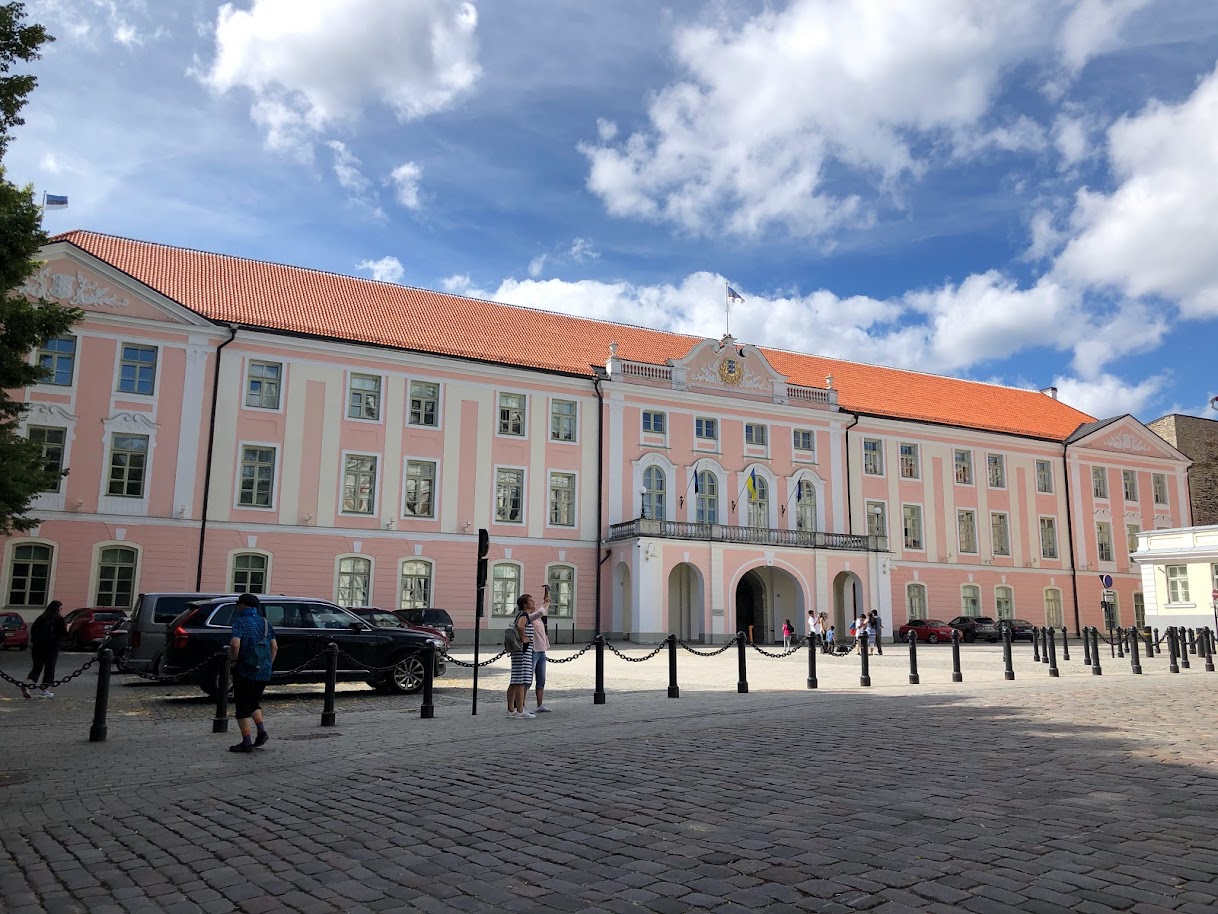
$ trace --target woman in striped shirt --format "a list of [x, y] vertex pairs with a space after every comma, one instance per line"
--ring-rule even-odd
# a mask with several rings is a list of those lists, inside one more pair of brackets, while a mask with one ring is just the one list
[[514, 719], [536, 718], [535, 713], [525, 709], [525, 698], [533, 680], [534, 662], [533, 640], [534, 634], [529, 615], [536, 609], [532, 595], [524, 594], [517, 601], [517, 610], [513, 623], [520, 634], [524, 647], [523, 651], [511, 653], [511, 671], [507, 695], [507, 717]]

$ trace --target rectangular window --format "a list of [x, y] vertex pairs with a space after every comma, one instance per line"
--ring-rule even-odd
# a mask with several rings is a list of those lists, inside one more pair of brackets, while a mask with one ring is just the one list
[[498, 431], [499, 435], [525, 437], [527, 400], [525, 394], [499, 393], [499, 410]]
[[915, 550], [923, 550], [922, 515], [922, 510], [920, 506], [906, 504], [903, 508], [903, 521], [904, 543], [905, 548]]
[[1092, 467], [1092, 473], [1093, 495], [1095, 498], [1108, 499], [1108, 485], [1106, 468], [1101, 467]]
[[49, 475], [54, 477], [54, 484], [43, 491], [57, 492], [61, 489], [66, 437], [66, 429], [58, 427], [28, 426], [27, 431], [27, 439], [40, 445], [42, 453], [41, 457], [44, 470]]
[[375, 495], [377, 460], [376, 456], [358, 455], [346, 455], [345, 462], [342, 512], [357, 514], [370, 515], [375, 513]]
[[1058, 558], [1058, 550], [1055, 518], [1041, 517], [1040, 522], [1041, 558], [1054, 559]]
[[1110, 562], [1114, 561], [1111, 523], [1105, 522], [1099, 522], [1096, 524], [1097, 540], [1097, 552], [1099, 561], [1106, 562]]
[[552, 440], [568, 442], [575, 442], [577, 438], [577, 405], [576, 401], [560, 400], [551, 400], [551, 426], [550, 435]]
[[61, 386], [70, 386], [73, 382], [76, 347], [76, 338], [71, 335], [47, 339], [39, 348], [37, 356], [39, 366], [45, 374], [39, 383]]
[[992, 552], [996, 556], [1011, 556], [1008, 516], [1004, 513], [992, 513], [991, 518]]
[[863, 439], [863, 469], [865, 475], [883, 475], [884, 469], [882, 443], [879, 439]]
[[954, 453], [955, 477], [956, 484], [969, 485], [973, 485], [973, 453], [969, 450], [956, 449]]
[[351, 373], [349, 381], [349, 393], [348, 418], [370, 420], [380, 420], [381, 384], [381, 378], [377, 376]]
[[1127, 524], [1127, 547], [1129, 555], [1131, 556], [1138, 550], [1138, 535], [1140, 532], [1140, 526], [1136, 524]]
[[242, 449], [241, 479], [239, 489], [238, 504], [242, 506], [271, 507], [273, 502], [273, 487], [275, 468], [275, 449], [255, 446], [247, 446]]
[[1152, 474], [1152, 480], [1153, 500], [1156, 505], [1167, 505], [1167, 486], [1165, 474], [1156, 474]]
[[98, 571], [98, 586], [94, 605], [98, 607], [128, 607], [132, 605], [137, 558], [135, 550], [123, 547], [109, 547], [101, 550]]
[[157, 356], [157, 348], [123, 343], [121, 350], [120, 371], [118, 388], [120, 392], [151, 396], [154, 392]]
[[408, 460], [404, 488], [404, 505], [403, 512], [406, 517], [431, 518], [435, 516], [434, 491], [436, 472], [436, 461]]
[[919, 583], [912, 583], [907, 585], [907, 616], [908, 620], [923, 619], [927, 618], [927, 608], [926, 585]]
[[987, 454], [987, 475], [989, 488], [1006, 488], [1005, 465], [1005, 459], [1004, 455], [998, 454]]
[[496, 520], [505, 523], [523, 523], [523, 501], [524, 471], [519, 469], [498, 469], [496, 476]]
[[409, 396], [409, 411], [408, 424], [416, 426], [429, 427], [437, 427], [438, 420], [439, 384], [434, 382], [412, 381], [410, 385]]
[[1169, 602], [1173, 604], [1189, 603], [1190, 599], [1188, 575], [1188, 567], [1184, 565], [1168, 565], [1166, 571], [1168, 584]]
[[1005, 586], [1000, 586], [995, 588], [995, 606], [997, 619], [1006, 620], [1014, 618], [1013, 597], [1012, 588]]
[[980, 615], [980, 587], [976, 585], [963, 585], [962, 590], [961, 615], [969, 617], [975, 617]]
[[900, 474], [902, 478], [911, 479], [918, 479], [920, 474], [919, 461], [919, 445], [902, 443], [900, 447]]
[[1124, 501], [1134, 502], [1138, 501], [1136, 472], [1132, 470], [1122, 470], [1122, 476]]
[[574, 567], [567, 565], [553, 565], [548, 569], [547, 580], [550, 586], [550, 601], [549, 615], [558, 618], [570, 619], [574, 617]]
[[575, 478], [574, 474], [564, 473], [550, 473], [550, 524], [558, 526], [575, 526]]
[[1053, 628], [1059, 628], [1063, 625], [1062, 608], [1062, 599], [1061, 590], [1054, 588], [1045, 589], [1045, 616], [1046, 624]]
[[663, 411], [645, 410], [642, 413], [642, 432], [652, 434], [661, 434], [665, 433], [666, 427], [666, 415]]
[[804, 455], [810, 455], [814, 453], [814, 431], [807, 429], [795, 429], [793, 432], [793, 446], [795, 451], [804, 453]]
[[759, 446], [764, 446], [768, 444], [768, 428], [765, 424], [750, 423], [746, 423], [745, 428], [745, 441], [746, 445]]
[[338, 603], [343, 606], [369, 606], [372, 564], [370, 559], [359, 557], [346, 557], [339, 560], [337, 591]]
[[492, 575], [491, 604], [493, 616], [510, 617], [516, 612], [516, 602], [520, 595], [520, 568], [516, 565], [500, 563], [494, 566]]
[[875, 536], [887, 536], [886, 507], [883, 502], [866, 502], [867, 528], [868, 535]]
[[717, 420], [713, 418], [699, 417], [695, 419], [695, 434], [697, 438], [707, 440], [718, 440], [718, 427]]
[[974, 553], [978, 551], [977, 545], [976, 514], [971, 510], [958, 511], [959, 552], [964, 553]]
[[1133, 595], [1133, 602], [1135, 621], [1135, 626], [1140, 629], [1145, 628], [1146, 624], [1145, 617], [1145, 605], [1144, 594], [1136, 591]]
[[282, 364], [273, 362], [251, 361], [248, 368], [247, 389], [245, 403], [246, 407], [276, 410], [279, 409], [282, 371]]
[[44, 607], [47, 602], [53, 552], [52, 547], [46, 545], [26, 543], [15, 546], [10, 567], [10, 575], [7, 606]]
[[149, 439], [145, 436], [116, 434], [112, 437], [111, 446], [110, 469], [107, 494], [111, 496], [138, 498], [144, 497], [145, 478]]
[[1047, 460], [1036, 460], [1035, 465], [1037, 488], [1038, 493], [1052, 494], [1053, 490], [1053, 475], [1051, 462]]
[[401, 567], [399, 604], [401, 609], [423, 609], [431, 607], [431, 591], [432, 563], [419, 559], [410, 559], [402, 562]]
[[254, 553], [241, 553], [234, 556], [232, 580], [230, 590], [234, 593], [246, 593], [261, 594], [266, 592], [268, 559], [265, 555]]

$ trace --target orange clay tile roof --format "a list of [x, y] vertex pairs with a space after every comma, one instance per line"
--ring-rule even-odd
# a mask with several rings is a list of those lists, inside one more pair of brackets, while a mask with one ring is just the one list
[[[53, 237], [52, 241], [67, 241], [203, 317], [221, 323], [235, 322], [277, 330], [562, 372], [591, 377], [593, 365], [604, 365], [611, 341], [619, 344], [618, 355], [624, 359], [661, 364], [668, 359], [683, 357], [700, 341], [698, 337], [580, 318], [314, 270], [197, 251], [84, 231], [73, 231]], [[1010, 433], [1062, 441], [1091, 417], [1039, 392], [763, 348], [764, 355], [793, 383], [820, 388], [831, 373], [842, 409], [875, 415]], [[519, 340], [544, 340], [546, 345], [520, 345]]]

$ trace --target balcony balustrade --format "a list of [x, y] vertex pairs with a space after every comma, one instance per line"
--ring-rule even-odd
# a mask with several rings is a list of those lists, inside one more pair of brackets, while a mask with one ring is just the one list
[[876, 552], [888, 552], [887, 536], [848, 534], [782, 529], [666, 521], [637, 518], [627, 522], [610, 525], [608, 538], [610, 542], [645, 537], [752, 545]]

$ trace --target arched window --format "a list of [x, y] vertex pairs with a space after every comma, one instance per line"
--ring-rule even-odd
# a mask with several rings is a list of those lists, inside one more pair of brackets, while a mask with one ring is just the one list
[[1013, 599], [1013, 595], [1012, 588], [1005, 586], [998, 586], [995, 590], [995, 606], [997, 618], [1001, 620], [1014, 618]]
[[645, 518], [657, 520], [665, 520], [666, 475], [661, 467], [653, 465], [646, 468], [643, 475], [644, 496], [643, 501], [643, 513]]
[[765, 529], [769, 527], [769, 510], [768, 481], [763, 477], [757, 474], [754, 479], [755, 494], [750, 494], [748, 504], [748, 526], [755, 529]]
[[981, 615], [980, 600], [981, 593], [979, 586], [970, 584], [962, 586], [962, 595], [961, 614], [965, 616], [974, 617]]
[[432, 580], [432, 563], [425, 560], [411, 559], [401, 562], [400, 595], [399, 605], [401, 609], [418, 609], [431, 607]]
[[1056, 588], [1047, 588], [1044, 593], [1045, 607], [1045, 620], [1047, 625], [1054, 628], [1060, 628], [1063, 624], [1062, 601], [1062, 592]]
[[696, 522], [702, 524], [718, 524], [718, 487], [717, 478], [714, 473], [708, 470], [698, 472], [695, 478], [696, 498]]
[[131, 607], [134, 593], [134, 585], [137, 563], [137, 554], [134, 549], [123, 547], [108, 547], [101, 550], [99, 559], [97, 592], [94, 605], [98, 607]]
[[801, 480], [797, 482], [796, 505], [796, 529], [805, 532], [815, 532], [817, 528], [817, 501], [815, 488], [809, 481]]
[[7, 606], [44, 607], [48, 601], [49, 587], [53, 550], [51, 546], [40, 544], [20, 544], [13, 549]]
[[231, 591], [235, 593], [242, 593], [247, 592], [257, 594], [265, 593], [267, 585], [267, 576], [269, 561], [266, 555], [258, 553], [239, 553], [233, 556], [231, 583]]
[[573, 618], [575, 610], [574, 597], [575, 568], [569, 565], [550, 565], [546, 576], [550, 587], [550, 602], [549, 615], [559, 618]]
[[507, 563], [499, 563], [494, 566], [492, 580], [492, 615], [501, 617], [510, 616], [516, 611], [516, 602], [521, 593], [521, 570], [519, 565]]
[[365, 557], [350, 556], [339, 559], [337, 590], [337, 602], [343, 606], [369, 606], [372, 566], [371, 560]]
[[926, 585], [921, 583], [911, 583], [906, 586], [907, 606], [907, 618], [910, 620], [926, 618], [927, 606], [927, 596]]

